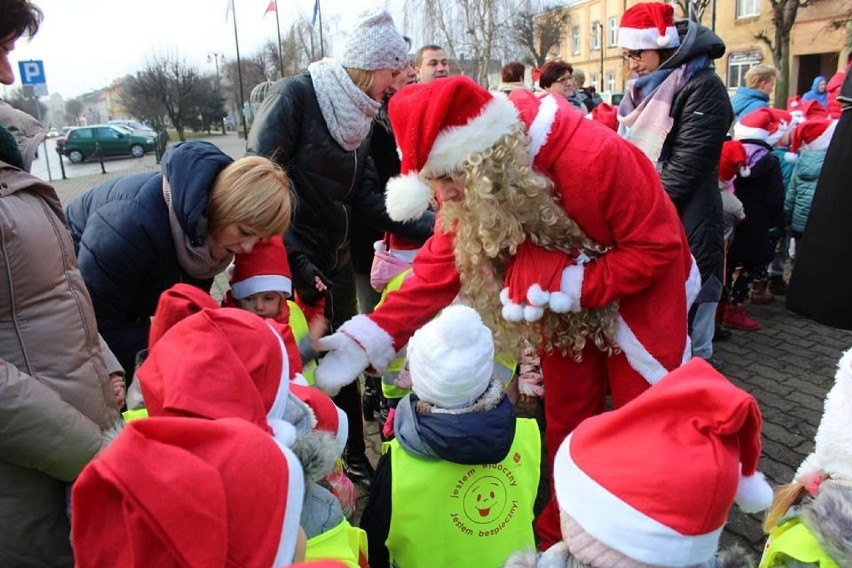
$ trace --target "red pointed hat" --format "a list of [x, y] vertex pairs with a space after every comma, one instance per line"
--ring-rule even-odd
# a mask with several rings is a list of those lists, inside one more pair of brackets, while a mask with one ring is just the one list
[[218, 308], [218, 304], [209, 293], [189, 284], [178, 283], [161, 294], [156, 308], [149, 332], [148, 349], [152, 348], [162, 337], [173, 326], [187, 317], [204, 309]]
[[747, 156], [744, 145], [741, 142], [732, 140], [724, 142], [720, 159], [718, 179], [722, 182], [727, 182], [731, 181], [738, 175], [745, 177], [750, 176], [750, 169], [747, 162]]
[[128, 423], [114, 442], [85, 467], [72, 488], [74, 518], [71, 532], [78, 566], [120, 566], [130, 568], [149, 566], [285, 566], [294, 559], [304, 488], [302, 468], [294, 454], [258, 428], [240, 419], [200, 420], [189, 418], [151, 418]]
[[[756, 512], [772, 504], [772, 490], [756, 469], [761, 451], [761, 414], [754, 398], [728, 381], [703, 360], [694, 359], [660, 380], [656, 385], [618, 410], [592, 417], [581, 423], [557, 450], [554, 465], [554, 486], [559, 507], [582, 530], [565, 541], [577, 560], [591, 564], [599, 557], [583, 557], [578, 543], [589, 538], [637, 562], [674, 567], [701, 565], [715, 557], [722, 529], [734, 500], [746, 512]], [[588, 554], [601, 554], [601, 547], [586, 547]]]
[[618, 39], [618, 47], [630, 50], [654, 50], [675, 48], [679, 46], [679, 36], [674, 23], [674, 8], [669, 4], [659, 2], [637, 3], [625, 12], [620, 23]]
[[401, 159], [401, 176], [392, 179], [387, 183], [386, 202], [387, 210], [392, 220], [403, 221], [419, 218], [427, 209], [432, 197], [432, 191], [425, 181], [427, 177], [446, 175], [459, 170], [468, 156], [491, 147], [503, 136], [512, 132], [513, 128], [520, 123], [516, 109], [503, 94], [488, 92], [467, 76], [457, 76], [440, 81], [411, 85], [399, 91], [390, 99], [389, 114]]
[[231, 294], [236, 299], [242, 299], [259, 292], [279, 292], [288, 297], [292, 296], [292, 276], [282, 236], [276, 235], [264, 242], [257, 243], [250, 253], [236, 255], [234, 272], [230, 280]]
[[592, 120], [599, 122], [613, 130], [617, 131], [618, 127], [617, 112], [617, 108], [605, 102], [601, 102], [591, 111]]
[[289, 368], [280, 336], [266, 321], [250, 312], [233, 308], [204, 309], [183, 320], [170, 329], [150, 351], [147, 358], [137, 371], [143, 396], [150, 416], [180, 416], [210, 419], [238, 417], [270, 431], [268, 418], [278, 419], [282, 418], [289, 391]]
[[779, 123], [768, 108], [760, 108], [745, 115], [734, 125], [733, 134], [734, 140], [755, 139], [764, 141], [777, 131], [779, 127]]
[[795, 153], [804, 148], [812, 150], [827, 150], [829, 146], [835, 130], [836, 121], [823, 117], [814, 117], [798, 125], [793, 134], [791, 147], [791, 151]]

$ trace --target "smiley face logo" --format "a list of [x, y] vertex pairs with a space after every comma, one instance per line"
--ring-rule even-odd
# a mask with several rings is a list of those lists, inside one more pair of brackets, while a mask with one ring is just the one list
[[497, 477], [487, 476], [473, 482], [465, 494], [463, 500], [465, 514], [471, 522], [479, 524], [487, 524], [499, 519], [506, 505], [507, 497], [505, 486]]

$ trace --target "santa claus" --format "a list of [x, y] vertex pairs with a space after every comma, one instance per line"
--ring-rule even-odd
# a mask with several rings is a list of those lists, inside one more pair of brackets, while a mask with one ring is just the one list
[[[407, 87], [390, 100], [390, 117], [401, 155], [402, 175], [388, 182], [386, 203], [390, 216], [401, 221], [418, 217], [436, 199], [439, 213], [434, 232], [413, 261], [413, 275], [372, 314], [355, 316], [322, 342], [328, 351], [316, 372], [317, 385], [331, 392], [355, 379], [368, 364], [382, 370], [413, 333], [457, 297], [475, 308], [492, 331], [499, 351], [519, 353], [524, 338], [539, 346], [545, 391], [546, 443], [551, 458], [561, 442], [583, 419], [604, 411], [608, 386], [614, 408], [624, 405], [691, 357], [687, 328], [687, 310], [701, 284], [676, 212], [651, 162], [638, 149], [608, 129], [573, 112], [566, 100], [549, 95], [541, 98], [517, 89], [508, 97], [488, 92], [467, 77]], [[556, 504], [552, 500], [536, 523], [543, 549], [561, 539]]]

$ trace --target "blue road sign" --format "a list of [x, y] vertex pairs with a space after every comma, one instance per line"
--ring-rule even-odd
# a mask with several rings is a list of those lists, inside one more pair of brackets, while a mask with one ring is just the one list
[[19, 61], [19, 67], [21, 79], [23, 85], [27, 85], [46, 84], [43, 61], [42, 60]]

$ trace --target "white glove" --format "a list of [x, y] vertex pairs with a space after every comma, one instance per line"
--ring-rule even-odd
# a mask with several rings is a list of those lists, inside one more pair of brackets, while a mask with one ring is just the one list
[[320, 348], [327, 352], [320, 361], [315, 372], [315, 385], [330, 396], [336, 395], [342, 387], [354, 382], [369, 364], [367, 353], [358, 343], [345, 333], [339, 332], [319, 339]]

